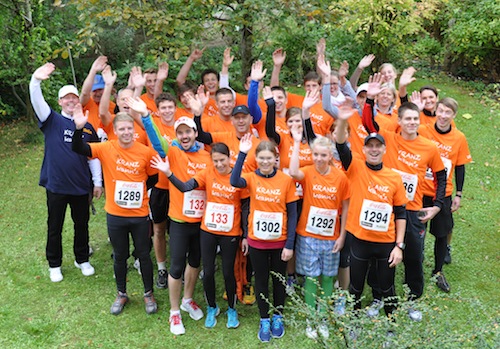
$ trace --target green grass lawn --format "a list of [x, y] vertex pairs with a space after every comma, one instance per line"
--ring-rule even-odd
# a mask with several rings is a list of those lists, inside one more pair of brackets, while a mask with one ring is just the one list
[[[91, 261], [96, 270], [95, 276], [85, 277], [73, 265], [71, 220], [68, 212], [64, 232], [63, 282], [55, 284], [50, 282], [45, 258], [46, 224], [45, 190], [37, 185], [43, 154], [43, 144], [41, 134], [32, 123], [19, 122], [2, 127], [0, 131], [0, 184], [3, 194], [0, 203], [0, 251], [1, 259], [0, 282], [0, 348], [172, 348], [253, 348], [262, 347], [257, 338], [258, 316], [257, 306], [237, 305], [241, 324], [238, 329], [228, 330], [225, 326], [226, 318], [222, 311], [215, 329], [205, 330], [203, 320], [196, 322], [183, 315], [187, 335], [176, 337], [171, 334], [168, 325], [168, 290], [156, 290], [155, 295], [159, 305], [159, 313], [148, 317], [144, 311], [142, 296], [142, 283], [135, 269], [130, 270], [128, 290], [131, 300], [122, 315], [115, 317], [108, 313], [115, 294], [110, 245], [107, 240], [103, 200], [96, 202], [97, 215], [91, 217], [90, 228], [91, 244], [95, 251]], [[497, 197], [500, 187], [498, 153], [499, 135], [499, 109], [484, 105], [479, 96], [444, 77], [419, 81], [410, 86], [410, 91], [430, 82], [440, 89], [440, 97], [449, 96], [457, 99], [460, 106], [456, 124], [467, 136], [474, 162], [467, 166], [466, 179], [461, 209], [455, 214], [455, 226], [453, 242], [453, 263], [444, 269], [452, 290], [450, 294], [443, 294], [429, 281], [426, 286], [426, 293], [421, 306], [427, 311], [421, 323], [398, 322], [397, 332], [402, 338], [395, 347], [430, 348], [498, 348], [500, 339], [498, 325], [500, 317], [500, 259], [499, 226], [500, 202]], [[267, 347], [280, 348], [314, 348], [320, 345], [304, 337], [304, 327], [294, 328], [288, 327], [284, 338], [272, 341]], [[433, 237], [429, 235], [426, 242], [425, 273], [428, 281], [433, 265]], [[222, 299], [222, 282], [219, 275], [218, 285], [219, 303], [223, 312], [227, 306]], [[196, 300], [205, 308], [200, 281], [196, 290]], [[360, 348], [379, 348], [379, 343], [373, 340], [372, 345], [356, 346]], [[401, 280], [402, 268], [398, 267], [398, 280]], [[402, 287], [398, 284], [398, 293], [402, 295]], [[473, 117], [468, 119], [462, 116], [466, 113]]]

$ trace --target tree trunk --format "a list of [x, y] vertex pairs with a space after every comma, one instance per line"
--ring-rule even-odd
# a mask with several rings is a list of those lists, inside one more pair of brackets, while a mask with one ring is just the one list
[[241, 72], [243, 77], [251, 70], [252, 63], [253, 57], [252, 58], [253, 50], [253, 43], [254, 45], [253, 39], [252, 26], [244, 25], [241, 30], [241, 40], [240, 49], [242, 68]]

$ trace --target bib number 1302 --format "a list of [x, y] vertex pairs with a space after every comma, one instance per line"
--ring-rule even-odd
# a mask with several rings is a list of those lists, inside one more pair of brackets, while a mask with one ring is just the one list
[[277, 239], [281, 236], [282, 232], [283, 220], [283, 213], [277, 212], [269, 212], [259, 211], [255, 210], [253, 217], [253, 232], [255, 236], [259, 239], [264, 240], [272, 240]]

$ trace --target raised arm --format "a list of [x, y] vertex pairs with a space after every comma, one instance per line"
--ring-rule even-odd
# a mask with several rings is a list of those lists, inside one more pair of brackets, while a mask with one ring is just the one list
[[294, 125], [290, 131], [294, 141], [292, 153], [290, 159], [289, 168], [289, 172], [290, 176], [296, 180], [301, 181], [304, 177], [304, 173], [299, 169], [300, 163], [299, 154], [300, 150], [300, 146], [302, 139], [302, 133], [299, 128], [299, 125]]
[[258, 99], [259, 87], [260, 81], [262, 81], [267, 71], [265, 68], [263, 71], [263, 65], [262, 61], [258, 60], [252, 64], [251, 73], [251, 81], [249, 90], [248, 95], [247, 103], [251, 114], [253, 118], [252, 124], [257, 124], [261, 120], [262, 116], [262, 112], [260, 107], [258, 104]]
[[242, 170], [246, 156], [252, 147], [252, 136], [249, 132], [240, 139], [239, 152], [236, 162], [231, 173], [230, 180], [230, 184], [235, 187], [240, 188], [244, 188], [248, 185], [245, 179], [241, 177]]
[[104, 89], [99, 106], [99, 115], [102, 123], [105, 127], [109, 125], [112, 120], [112, 116], [109, 111], [109, 107], [112, 90], [117, 77], [116, 72], [112, 71], [109, 65], [103, 69], [102, 74], [103, 79], [105, 83]]
[[401, 99], [405, 97], [407, 101], [407, 86], [411, 83], [415, 81], [416, 79], [414, 76], [416, 69], [412, 67], [411, 67], [404, 69], [400, 77], [399, 82], [399, 95]]
[[83, 129], [88, 121], [88, 110], [84, 115], [81, 104], [76, 104], [73, 115], [73, 120], [75, 124], [75, 131], [72, 137], [72, 150], [77, 153], [88, 157], [92, 157], [92, 153], [91, 148], [83, 139]]
[[141, 67], [137, 66], [133, 66], [130, 72], [130, 78], [132, 83], [134, 87], [134, 92], [133, 97], [138, 97], [142, 95], [142, 92], [146, 83], [146, 79], [142, 72], [142, 71]]
[[375, 58], [374, 54], [370, 54], [363, 57], [358, 64], [358, 65], [355, 70], [351, 76], [350, 81], [351, 84], [353, 89], [356, 90], [358, 86], [358, 82], [361, 75], [364, 69], [371, 65], [371, 64]]
[[319, 102], [320, 96], [319, 89], [307, 91], [302, 106], [302, 118], [304, 121], [304, 133], [309, 144], [316, 138], [310, 118], [310, 108]]
[[219, 88], [228, 88], [232, 91], [234, 99], [235, 97], [236, 99], [236, 92], [230, 87], [229, 80], [229, 68], [232, 63], [234, 59], [234, 55], [231, 55], [231, 48], [229, 47], [224, 50], [223, 56], [222, 67], [221, 71], [219, 75]]
[[86, 106], [89, 101], [91, 96], [92, 88], [96, 74], [102, 71], [107, 65], [107, 56], [99, 56], [93, 63], [87, 76], [83, 83], [80, 95], [80, 102], [82, 106]]
[[286, 58], [286, 51], [283, 50], [283, 48], [279, 48], [274, 51], [272, 55], [273, 61], [273, 69], [271, 77], [270, 85], [271, 87], [280, 85], [280, 81], [279, 77], [281, 70]]
[[347, 120], [354, 114], [354, 110], [351, 105], [350, 106], [351, 101], [347, 100], [341, 104], [337, 121], [337, 126], [334, 132], [334, 135], [336, 143], [336, 147], [339, 153], [340, 158], [343, 166], [346, 171], [348, 169], [352, 161], [352, 153], [346, 143], [347, 137], [346, 138], [348, 124]]
[[163, 91], [163, 89], [164, 81], [168, 78], [169, 66], [167, 62], [161, 62], [158, 67], [157, 78], [155, 84], [154, 97], [155, 101], [156, 99]]
[[338, 108], [333, 106], [331, 102], [330, 82], [330, 78], [331, 72], [330, 62], [325, 60], [325, 55], [318, 55], [317, 64], [317, 71], [321, 74], [322, 80], [322, 107], [329, 115], [335, 119], [337, 118]]
[[175, 176], [171, 170], [168, 158], [162, 159], [159, 155], [155, 155], [150, 161], [151, 167], [157, 169], [165, 174], [166, 176], [173, 185], [182, 192], [186, 192], [195, 189], [199, 186], [196, 180], [192, 178], [185, 182], [182, 181]]
[[380, 73], [376, 73], [372, 76], [370, 76], [367, 91], [367, 98], [362, 113], [362, 118], [363, 124], [366, 129], [369, 133], [377, 132], [378, 134], [379, 129], [379, 125], [375, 121], [374, 117], [375, 117], [373, 110], [374, 110], [374, 101], [376, 97], [381, 91], [381, 86], [382, 76]]
[[187, 59], [185, 63], [181, 68], [176, 78], [177, 85], [180, 87], [182, 85], [186, 82], [188, 75], [193, 63], [201, 58], [206, 48], [205, 46], [203, 49], [194, 49], [191, 53]]
[[266, 134], [268, 138], [274, 140], [277, 145], [279, 145], [281, 141], [280, 135], [276, 131], [276, 109], [275, 102], [270, 86], [265, 86], [263, 90], [263, 96], [265, 100], [267, 106], [266, 123], [265, 128]]
[[49, 116], [51, 112], [51, 108], [45, 100], [42, 93], [41, 86], [41, 81], [48, 79], [55, 69], [55, 65], [52, 63], [47, 63], [35, 70], [30, 81], [29, 87], [30, 91], [30, 99], [36, 116], [41, 123], [45, 122]]
[[196, 124], [197, 128], [198, 134], [197, 140], [205, 144], [209, 145], [213, 143], [213, 138], [210, 132], [205, 132], [203, 128], [201, 119], [203, 111], [209, 99], [209, 91], [205, 92], [204, 86], [200, 85], [198, 88], [197, 93], [194, 97], [190, 94], [186, 95], [187, 103], [194, 115], [194, 120]]

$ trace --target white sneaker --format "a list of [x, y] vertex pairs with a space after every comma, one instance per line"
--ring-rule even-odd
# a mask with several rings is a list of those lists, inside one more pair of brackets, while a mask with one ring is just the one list
[[329, 330], [325, 320], [319, 325], [318, 330], [319, 334], [325, 339], [328, 339], [329, 337]]
[[191, 318], [196, 321], [201, 319], [204, 315], [203, 312], [195, 301], [191, 299], [190, 301], [186, 302], [185, 302], [183, 298], [180, 308], [182, 310], [188, 312]]
[[409, 318], [414, 321], [419, 322], [422, 320], [422, 312], [418, 310], [413, 308], [409, 308], [408, 311]]
[[84, 276], [90, 276], [94, 274], [95, 272], [95, 270], [89, 262], [85, 262], [80, 264], [75, 261], [74, 262], [75, 267], [79, 268]]
[[61, 271], [61, 267], [57, 267], [53, 268], [49, 268], [50, 276], [50, 280], [53, 282], [59, 282], [63, 280], [63, 276]]
[[379, 314], [380, 309], [382, 309], [384, 305], [383, 301], [376, 299], [375, 298], [366, 311], [367, 316], [371, 318], [377, 317]]
[[170, 332], [175, 335], [181, 335], [185, 334], [185, 328], [182, 322], [181, 314], [179, 313], [174, 313], [176, 314], [171, 314], [169, 319], [170, 327]]
[[306, 336], [311, 339], [315, 340], [318, 338], [318, 334], [316, 329], [312, 327], [310, 321], [308, 320], [306, 320], [306, 328], [305, 333], [306, 331]]

